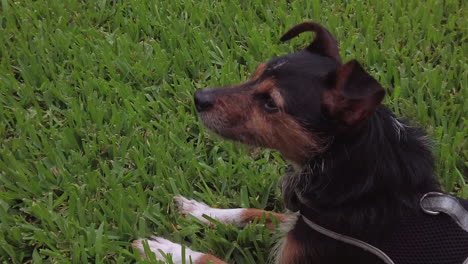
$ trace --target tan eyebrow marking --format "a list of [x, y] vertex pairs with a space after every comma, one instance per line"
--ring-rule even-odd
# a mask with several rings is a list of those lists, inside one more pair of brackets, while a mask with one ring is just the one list
[[273, 87], [275, 88], [271, 90], [270, 95], [276, 104], [280, 109], [283, 109], [285, 105], [284, 99], [277, 87]]
[[281, 109], [285, 106], [285, 103], [283, 97], [281, 93], [276, 85], [275, 81], [272, 79], [267, 79], [257, 85], [256, 92], [261, 94], [268, 93], [269, 93], [271, 97], [277, 106]]
[[250, 79], [254, 80], [259, 78], [263, 73], [267, 67], [267, 64], [265, 63], [263, 63], [259, 65], [256, 69], [254, 73]]
[[257, 93], [266, 93], [275, 88], [275, 84], [276, 85], [274, 80], [270, 78], [271, 79], [267, 79], [261, 82], [257, 85], [256, 89], [255, 89]]

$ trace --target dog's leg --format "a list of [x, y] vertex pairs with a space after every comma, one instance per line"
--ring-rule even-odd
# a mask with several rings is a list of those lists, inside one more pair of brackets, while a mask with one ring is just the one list
[[199, 264], [227, 264], [227, 263], [209, 254], [205, 254], [200, 252], [194, 251], [189, 248], [185, 247], [185, 260], [183, 259], [182, 252], [182, 247], [180, 244], [174, 243], [166, 239], [159, 237], [154, 237], [154, 236], [149, 239], [141, 239], [135, 240], [132, 244], [134, 248], [138, 249], [143, 258], [147, 258], [144, 251], [144, 243], [148, 243], [149, 248], [155, 255], [157, 260], [165, 260], [164, 256], [161, 252], [172, 255], [172, 260], [174, 264], [190, 263]]
[[[174, 198], [179, 211], [184, 215], [189, 214], [207, 224], [211, 224], [209, 220], [203, 217], [204, 214], [222, 223], [228, 224], [232, 224], [243, 227], [257, 219], [265, 218], [265, 223], [270, 230], [275, 230], [275, 218], [280, 224], [285, 222], [291, 218], [287, 215], [256, 209], [237, 208], [235, 209], [223, 209], [213, 208], [203, 203], [180, 196]], [[165, 259], [161, 252], [172, 255], [172, 259], [175, 264], [183, 263], [182, 254], [182, 246], [160, 237], [152, 237], [149, 239], [138, 239], [133, 242], [133, 247], [139, 250], [139, 251], [145, 259], [144, 248], [144, 241], [147, 241], [150, 250], [156, 255], [156, 259], [161, 260]], [[212, 255], [194, 251], [189, 248], [185, 248], [185, 263], [189, 263], [202, 264], [206, 264], [210, 263], [217, 264], [225, 264], [227, 263], [217, 258]]]
[[174, 199], [179, 210], [183, 215], [189, 214], [205, 223], [210, 224], [209, 220], [203, 217], [204, 214], [222, 223], [229, 224], [233, 224], [242, 227], [250, 223], [256, 219], [260, 220], [263, 217], [265, 217], [265, 223], [269, 229], [273, 230], [275, 227], [273, 217], [280, 223], [287, 221], [288, 215], [256, 209], [239, 208], [233, 209], [225, 209], [213, 208], [201, 202], [188, 199], [182, 196], [176, 196]]

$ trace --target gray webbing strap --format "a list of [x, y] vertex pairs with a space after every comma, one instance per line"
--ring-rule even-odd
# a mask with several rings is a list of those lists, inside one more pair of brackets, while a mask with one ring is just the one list
[[420, 206], [424, 212], [429, 214], [436, 215], [442, 212], [448, 215], [464, 230], [468, 233], [468, 212], [459, 202], [456, 197], [447, 194], [436, 192], [431, 192], [424, 194], [420, 200]]
[[303, 221], [310, 227], [316, 231], [322, 234], [331, 238], [360, 248], [371, 253], [381, 259], [384, 263], [389, 264], [395, 264], [390, 258], [389, 256], [379, 249], [363, 241], [347, 236], [334, 232], [323, 227], [313, 222], [307, 218], [303, 214], [302, 216]]
[[[420, 206], [424, 212], [432, 215], [436, 215], [442, 212], [448, 215], [464, 230], [468, 232], [468, 212], [459, 202], [456, 197], [438, 192], [430, 192], [425, 194], [424, 194], [420, 200]], [[337, 233], [327, 229], [311, 221], [302, 214], [302, 219], [309, 227], [322, 234], [336, 240], [358, 247], [375, 255], [387, 264], [395, 264], [388, 255], [379, 249], [363, 241]], [[468, 258], [462, 263], [464, 264], [468, 264]]]
[[[446, 194], [438, 192], [429, 192], [424, 194], [420, 200], [420, 207], [424, 212], [432, 215], [436, 215], [442, 212], [450, 216], [464, 231], [468, 232], [468, 212], [459, 202], [456, 197]], [[468, 264], [468, 258], [462, 263], [464, 264]]]

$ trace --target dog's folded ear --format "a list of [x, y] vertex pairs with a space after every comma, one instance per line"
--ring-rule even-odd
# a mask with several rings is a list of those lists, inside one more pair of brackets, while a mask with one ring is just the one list
[[330, 75], [328, 80], [329, 87], [323, 92], [322, 103], [329, 116], [340, 122], [347, 127], [353, 127], [358, 126], [364, 122], [376, 109], [384, 98], [385, 92], [384, 88], [371, 76], [365, 71], [357, 61], [353, 60], [339, 67], [338, 70]]
[[316, 36], [312, 42], [306, 49], [311, 52], [316, 53], [323, 56], [330, 57], [334, 59], [341, 64], [341, 56], [340, 58], [337, 42], [333, 36], [329, 32], [329, 31], [319, 24], [311, 22], [305, 22], [295, 26], [282, 36], [280, 40], [285, 41], [289, 40], [304, 32], [309, 31], [315, 32]]

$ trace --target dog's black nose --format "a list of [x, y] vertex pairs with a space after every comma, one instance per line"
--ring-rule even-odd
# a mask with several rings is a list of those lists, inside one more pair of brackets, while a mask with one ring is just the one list
[[194, 99], [196, 108], [198, 112], [201, 112], [206, 111], [213, 107], [213, 103], [214, 99], [212, 95], [208, 92], [203, 90], [199, 90], [195, 92]]

